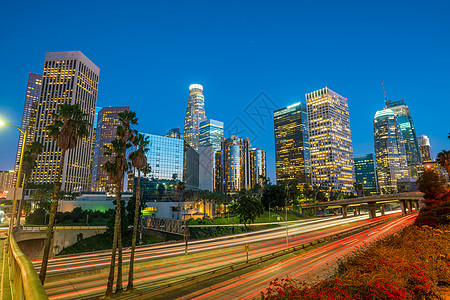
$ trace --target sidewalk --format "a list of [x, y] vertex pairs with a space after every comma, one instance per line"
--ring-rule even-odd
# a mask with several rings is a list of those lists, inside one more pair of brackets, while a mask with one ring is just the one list
[[2, 238], [1, 240], [0, 238], [0, 269], [1, 267], [0, 276], [0, 285], [1, 283], [0, 291], [0, 299], [11, 299], [11, 294], [9, 275], [9, 266], [7, 254], [6, 252], [7, 240]]

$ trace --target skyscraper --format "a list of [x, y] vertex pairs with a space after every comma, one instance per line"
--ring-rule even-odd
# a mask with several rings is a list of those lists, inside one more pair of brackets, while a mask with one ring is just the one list
[[34, 134], [34, 139], [44, 144], [44, 152], [38, 156], [37, 164], [32, 176], [31, 181], [38, 184], [51, 183], [55, 181], [61, 158], [61, 150], [49, 136], [46, 126], [52, 123], [51, 113], [58, 111], [58, 105], [63, 103], [72, 104], [79, 104], [83, 112], [88, 115], [87, 120], [90, 124], [88, 129], [89, 135], [85, 138], [78, 140], [77, 147], [68, 151], [63, 163], [62, 174], [62, 191], [86, 191], [89, 185], [90, 171], [90, 162], [93, 133], [93, 126], [97, 97], [99, 74], [100, 69], [80, 51], [69, 51], [65, 52], [50, 52], [46, 53], [44, 64], [41, 94], [38, 106]]
[[196, 150], [198, 150], [199, 142], [199, 133], [200, 123], [206, 120], [204, 104], [203, 86], [199, 84], [193, 84], [189, 86], [190, 94], [189, 92], [188, 105], [186, 111], [184, 126], [184, 140], [192, 147]]
[[353, 161], [353, 153], [348, 104], [347, 99], [327, 88], [324, 88], [305, 95], [306, 96], [308, 117], [312, 175], [312, 184], [323, 185], [332, 190], [351, 194], [354, 190], [353, 184], [355, 181]]
[[224, 126], [223, 122], [211, 119], [208, 119], [200, 123], [199, 134], [199, 145], [204, 147], [208, 146], [212, 146], [215, 151], [220, 151], [221, 147], [221, 140], [223, 137], [224, 130]]
[[398, 101], [394, 101], [386, 100], [386, 107], [392, 110], [397, 116], [402, 135], [404, 141], [409, 173], [410, 178], [418, 178], [418, 169], [421, 169], [422, 163], [420, 149], [417, 138], [413, 121], [408, 107], [403, 100]]
[[401, 179], [405, 179], [409, 180], [409, 174], [404, 141], [397, 116], [391, 109], [382, 109], [384, 110], [377, 111], [374, 118], [374, 144], [376, 160], [376, 167], [379, 189], [383, 194], [392, 191], [397, 191], [397, 181]]
[[221, 144], [221, 151], [216, 153], [216, 189], [225, 193], [237, 193], [242, 189], [251, 190], [250, 150], [249, 149], [250, 145], [249, 138], [242, 139], [235, 135], [231, 135], [231, 138], [227, 139], [223, 138]]
[[266, 155], [266, 151], [258, 148], [250, 148], [250, 161], [251, 183], [251, 187], [253, 187], [257, 184], [263, 185], [262, 184], [261, 177], [267, 179], [267, 174]]
[[364, 192], [363, 196], [373, 195], [377, 194], [378, 188], [376, 176], [375, 165], [375, 160], [373, 154], [367, 154], [354, 157], [355, 174], [356, 183], [361, 184], [363, 187]]
[[277, 182], [295, 180], [299, 183], [311, 183], [311, 170], [310, 151], [308, 125], [307, 117], [306, 104], [299, 102], [284, 108], [274, 111], [275, 152], [276, 158], [276, 176]]
[[92, 191], [114, 191], [116, 187], [110, 176], [103, 168], [105, 163], [110, 160], [110, 157], [104, 157], [105, 150], [104, 147], [111, 145], [111, 141], [117, 137], [116, 134], [117, 127], [121, 124], [118, 113], [129, 110], [129, 106], [124, 106], [122, 107], [103, 107], [98, 113], [96, 128], [95, 133], [96, 133], [94, 150], [91, 182], [90, 186]]
[[420, 148], [421, 156], [423, 163], [430, 162], [434, 161], [433, 160], [432, 150], [431, 147], [429, 139], [426, 135], [423, 135], [418, 137], [418, 141]]
[[[30, 145], [33, 140], [34, 129], [34, 125], [36, 120], [36, 115], [37, 105], [39, 101], [40, 94], [42, 82], [42, 75], [31, 73], [29, 73], [27, 87], [21, 125], [21, 130], [25, 132], [28, 128], [27, 136], [27, 140], [25, 142], [26, 146]], [[20, 134], [18, 142], [16, 158], [15, 163], [15, 172], [17, 173], [18, 170], [23, 141], [23, 135], [21, 132]]]

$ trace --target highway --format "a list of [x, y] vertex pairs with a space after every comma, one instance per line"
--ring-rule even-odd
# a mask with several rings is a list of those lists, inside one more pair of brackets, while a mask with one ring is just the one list
[[[286, 248], [286, 234], [284, 226], [263, 231], [191, 242], [189, 246], [189, 256], [184, 256], [184, 243], [167, 244], [142, 247], [136, 252], [135, 285], [138, 289], [143, 291], [153, 289], [168, 283], [172, 283], [184, 278], [240, 262], [245, 261], [246, 257], [244, 249], [244, 244], [249, 244], [250, 248], [249, 257], [251, 259]], [[50, 299], [83, 299], [104, 294], [106, 286], [107, 270], [109, 264], [110, 252], [104, 251], [102, 252], [51, 259], [49, 264], [48, 279], [44, 287]], [[377, 222], [390, 216], [386, 216], [368, 220], [368, 215], [363, 215], [344, 219], [340, 216], [308, 221], [289, 226], [289, 247], [313, 241], [323, 237], [342, 232], [358, 227]], [[127, 249], [124, 253], [124, 262], [128, 261], [129, 252]], [[38, 271], [40, 265], [40, 261], [32, 261]], [[127, 275], [125, 271], [123, 278], [126, 286]], [[97, 275], [93, 270], [98, 270]]]
[[[270, 262], [251, 271], [233, 278], [218, 278], [214, 281], [220, 282], [208, 286], [192, 293], [186, 293], [186, 291], [180, 291], [177, 293], [184, 293], [178, 299], [260, 299], [260, 294], [269, 287], [271, 281], [275, 279], [288, 278], [309, 283], [315, 282], [317, 278], [323, 279], [332, 274], [332, 271], [337, 264], [338, 260], [358, 248], [374, 241], [384, 236], [392, 234], [413, 223], [418, 214], [414, 214], [403, 217], [392, 222], [387, 223], [368, 229], [356, 234], [343, 238], [306, 252], [300, 255], [291, 256], [276, 262]], [[166, 295], [162, 298], [173, 299], [178, 298], [173, 295]]]

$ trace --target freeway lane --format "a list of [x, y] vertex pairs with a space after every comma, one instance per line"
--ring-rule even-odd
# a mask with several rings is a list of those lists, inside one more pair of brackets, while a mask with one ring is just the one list
[[[357, 248], [374, 241], [384, 236], [392, 234], [413, 223], [417, 214], [402, 217], [394, 221], [377, 226], [317, 248], [300, 255], [293, 256], [274, 263], [267, 263], [261, 268], [240, 276], [226, 280], [218, 278], [214, 281], [221, 283], [214, 284], [193, 293], [179, 297], [179, 299], [258, 299], [263, 291], [269, 287], [270, 282], [276, 278], [288, 278], [309, 282], [314, 282], [317, 277], [323, 278], [331, 274], [330, 265], [336, 265], [337, 260], [350, 253]], [[174, 295], [165, 295], [173, 299]]]
[[[188, 277], [235, 263], [246, 260], [243, 244], [250, 243], [250, 258], [257, 257], [286, 248], [284, 228], [278, 228], [248, 235], [242, 235], [231, 240], [223, 238], [192, 242], [190, 253], [194, 253], [185, 258], [183, 245], [179, 243], [170, 245], [146, 247], [140, 249], [138, 263], [135, 269], [136, 287], [140, 290], [147, 290]], [[99, 258], [94, 255], [83, 255], [52, 260], [51, 265], [54, 278], [43, 286], [51, 299], [73, 299], [86, 298], [100, 295], [105, 291], [107, 272], [97, 274], [79, 274], [73, 278], [60, 277], [66, 270], [75, 269], [84, 271], [99, 265], [109, 265], [109, 259], [104, 254], [109, 256], [108, 252], [102, 252]], [[345, 231], [388, 218], [388, 216], [368, 220], [366, 216], [359, 216], [349, 219], [333, 219], [311, 224], [306, 222], [299, 225], [292, 225], [289, 229], [289, 246], [300, 245], [333, 234]], [[124, 281], [128, 278], [126, 272], [123, 277]], [[128, 253], [125, 256], [127, 260]]]

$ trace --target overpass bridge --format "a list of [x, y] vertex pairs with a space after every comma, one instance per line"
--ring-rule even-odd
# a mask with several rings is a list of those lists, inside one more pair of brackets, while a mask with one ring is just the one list
[[359, 213], [359, 207], [362, 205], [367, 205], [369, 214], [369, 218], [376, 218], [376, 208], [379, 204], [381, 213], [383, 216], [385, 213], [385, 205], [395, 203], [399, 203], [401, 206], [403, 215], [405, 215], [412, 212], [414, 207], [418, 211], [420, 202], [424, 200], [424, 193], [418, 192], [409, 192], [405, 193], [391, 194], [382, 195], [378, 195], [363, 197], [316, 203], [302, 206], [302, 209], [311, 210], [316, 214], [321, 209], [322, 215], [326, 215], [326, 209], [341, 209], [343, 218], [346, 218], [348, 214], [348, 208], [351, 207], [355, 215]]

